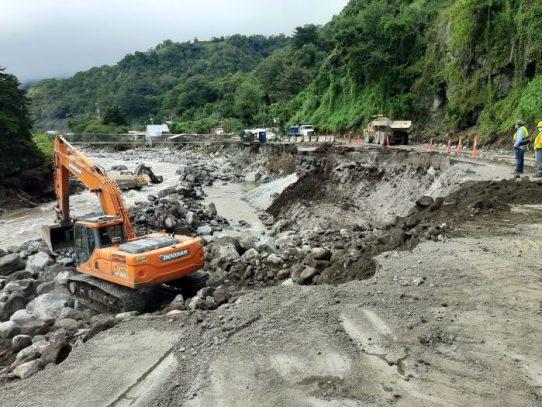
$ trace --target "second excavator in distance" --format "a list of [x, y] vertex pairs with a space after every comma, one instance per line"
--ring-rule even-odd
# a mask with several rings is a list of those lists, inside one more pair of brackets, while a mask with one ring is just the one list
[[[204, 266], [205, 252], [201, 239], [165, 233], [155, 233], [137, 237], [131, 225], [129, 214], [118, 186], [106, 173], [104, 169], [94, 163], [59, 135], [54, 142], [54, 185], [58, 203], [56, 209], [58, 225], [42, 227], [42, 235], [52, 252], [69, 245], [73, 245], [78, 272], [69, 277], [68, 289], [82, 304], [101, 312], [113, 313], [136, 310], [141, 312], [145, 307], [145, 294], [151, 288], [165, 284], [169, 287], [196, 289], [205, 281], [204, 275], [195, 272]], [[86, 215], [74, 219], [70, 217], [69, 200], [70, 188], [69, 177], [70, 173], [99, 197], [103, 212]]]

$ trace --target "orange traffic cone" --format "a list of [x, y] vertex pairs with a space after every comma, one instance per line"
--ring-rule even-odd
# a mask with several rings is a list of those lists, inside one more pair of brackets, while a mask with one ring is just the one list
[[447, 145], [446, 151], [449, 153], [451, 152], [452, 146], [451, 138], [450, 137]]
[[429, 152], [433, 152], [433, 138], [430, 138], [429, 147]]
[[458, 144], [456, 148], [456, 154], [460, 154], [462, 151], [462, 137], [460, 137], [458, 143]]
[[473, 158], [478, 158], [478, 145], [477, 145], [479, 140], [479, 136], [475, 136], [474, 139], [474, 143], [472, 153]]

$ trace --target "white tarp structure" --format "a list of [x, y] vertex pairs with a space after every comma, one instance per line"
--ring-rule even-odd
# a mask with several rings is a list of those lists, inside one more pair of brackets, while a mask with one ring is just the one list
[[155, 137], [162, 136], [163, 134], [167, 134], [170, 132], [169, 128], [167, 124], [162, 124], [158, 125], [147, 125], [145, 134], [147, 139], [151, 139]]

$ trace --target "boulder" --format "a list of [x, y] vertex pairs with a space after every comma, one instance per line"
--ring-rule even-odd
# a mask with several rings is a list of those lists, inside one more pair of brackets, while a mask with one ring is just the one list
[[259, 254], [257, 250], [253, 248], [251, 248], [244, 253], [242, 257], [243, 260], [249, 260], [255, 258], [259, 256]]
[[245, 234], [240, 235], [238, 239], [239, 245], [243, 250], [247, 250], [255, 248], [255, 243], [254, 239], [252, 235], [248, 233], [243, 233]]
[[229, 301], [230, 295], [229, 291], [224, 287], [219, 286], [215, 289], [212, 296], [217, 307]]
[[67, 286], [68, 278], [69, 280], [70, 272], [68, 271], [61, 271], [54, 277], [55, 287], [63, 287]]
[[7, 293], [11, 293], [18, 292], [25, 296], [29, 296], [35, 292], [36, 280], [31, 278], [27, 278], [29, 279], [24, 279], [11, 281], [5, 285], [4, 291]]
[[311, 252], [313, 259], [318, 260], [325, 260], [329, 261], [331, 258], [332, 254], [331, 250], [325, 248], [317, 247], [316, 247], [311, 250]]
[[58, 274], [65, 271], [68, 268], [60, 264], [54, 264], [44, 268], [39, 274], [39, 276], [40, 280], [45, 281], [53, 281]]
[[70, 318], [59, 318], [55, 321], [54, 326], [56, 328], [61, 328], [67, 331], [76, 332], [81, 328], [83, 327], [83, 323], [74, 319]]
[[49, 255], [49, 254], [43, 251], [41, 251], [33, 255], [28, 258], [27, 261], [25, 270], [29, 271], [35, 274], [37, 274], [44, 270], [48, 266], [52, 265], [54, 263], [52, 258]]
[[273, 265], [278, 266], [283, 264], [283, 259], [277, 255], [273, 253], [272, 253], [266, 258], [266, 262]]
[[32, 278], [32, 276], [33, 276], [31, 272], [26, 270], [21, 270], [14, 272], [5, 278], [6, 284], [13, 281], [27, 279]]
[[188, 211], [186, 215], [185, 220], [189, 227], [190, 227], [194, 228], [198, 226], [200, 222], [198, 217], [194, 212], [190, 211]]
[[27, 311], [35, 315], [40, 319], [46, 321], [56, 320], [64, 306], [69, 306], [73, 302], [70, 296], [66, 294], [54, 292], [50, 292], [39, 296], [32, 300], [26, 307]]
[[196, 306], [198, 309], [205, 310], [211, 310], [215, 308], [217, 306], [213, 297], [209, 296], [205, 297], [200, 297], [197, 301]]
[[38, 296], [43, 294], [48, 293], [54, 290], [55, 288], [55, 282], [53, 281], [47, 281], [40, 284], [36, 287], [36, 292]]
[[21, 328], [19, 325], [12, 321], [8, 321], [0, 323], [0, 338], [3, 339], [9, 339], [17, 335], [21, 332]]
[[429, 196], [422, 196], [416, 201], [416, 205], [421, 208], [426, 208], [432, 206], [434, 203], [435, 202], [433, 198]]
[[278, 272], [277, 277], [280, 280], [284, 280], [289, 278], [291, 273], [292, 272], [288, 269], [283, 269]]
[[18, 352], [14, 364], [15, 366], [38, 358], [42, 355], [42, 351], [51, 343], [43, 339], [43, 341], [38, 341], [27, 347]]
[[28, 335], [33, 335], [44, 334], [48, 332], [49, 328], [48, 324], [44, 321], [39, 320], [35, 315], [28, 313], [26, 309], [22, 309], [17, 311], [11, 316], [10, 320], [14, 322], [21, 327], [21, 333]]
[[113, 317], [107, 317], [100, 321], [93, 324], [88, 330], [82, 337], [83, 342], [87, 341], [99, 333], [106, 330], [111, 328], [116, 325], [117, 320]]
[[20, 378], [21, 379], [25, 379], [33, 375], [39, 371], [40, 369], [38, 360], [33, 360], [28, 362], [20, 364], [21, 365], [16, 366], [12, 373], [16, 377]]
[[217, 215], [217, 210], [215, 204], [212, 202], [211, 202], [205, 207], [204, 214], [209, 218], [215, 218]]
[[271, 237], [267, 236], [262, 236], [258, 242], [256, 242], [255, 247], [260, 253], [263, 252], [271, 253], [276, 252], [277, 248], [275, 240]]
[[252, 171], [254, 172], [250, 172], [245, 175], [245, 182], [255, 182], [259, 181], [262, 177], [262, 175], [261, 173], [257, 171]]
[[223, 244], [214, 244], [213, 246], [212, 253], [215, 258], [227, 260], [237, 260], [240, 256], [234, 244], [232, 243], [225, 243]]
[[10, 321], [12, 321], [20, 326], [25, 326], [27, 323], [32, 322], [38, 319], [36, 316], [30, 313], [25, 309], [21, 309], [12, 314], [10, 318]]
[[130, 312], [126, 312], [120, 313], [115, 315], [115, 319], [120, 322], [121, 321], [128, 320], [133, 318], [139, 315], [140, 314], [136, 311], [128, 311]]
[[317, 275], [318, 273], [317, 269], [312, 267], [305, 267], [305, 268], [301, 273], [299, 276], [298, 283], [301, 284], [310, 284], [312, 281], [313, 277]]
[[21, 257], [17, 253], [13, 253], [4, 256], [0, 258], [0, 275], [6, 276], [18, 270], [24, 269], [25, 263]]
[[162, 310], [163, 315], [164, 314], [169, 314], [169, 312], [174, 311], [183, 311], [187, 310], [187, 306], [183, 303], [185, 302], [173, 302], [169, 304]]
[[69, 318], [71, 319], [80, 320], [84, 320], [85, 318], [82, 312], [78, 310], [74, 309], [70, 307], [65, 307], [63, 308], [62, 308], [59, 315], [57, 319]]
[[3, 320], [8, 320], [16, 311], [24, 309], [28, 301], [22, 293], [15, 292], [10, 295], [7, 301], [0, 306], [0, 318]]
[[32, 337], [29, 335], [15, 335], [12, 339], [12, 348], [17, 352], [27, 347], [32, 345]]
[[197, 228], [197, 233], [199, 236], [210, 235], [212, 234], [213, 230], [211, 226], [207, 225], [202, 225]]

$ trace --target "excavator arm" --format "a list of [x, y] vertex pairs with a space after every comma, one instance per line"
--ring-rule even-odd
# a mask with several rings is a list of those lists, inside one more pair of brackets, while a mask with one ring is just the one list
[[54, 143], [54, 165], [55, 175], [54, 182], [55, 192], [58, 200], [58, 204], [56, 208], [57, 216], [60, 226], [66, 227], [71, 225], [69, 202], [69, 195], [70, 191], [69, 176], [70, 173], [83, 183], [89, 190], [97, 195], [100, 201], [104, 214], [117, 217], [123, 220], [123, 224], [125, 235], [128, 239], [136, 238], [129, 217], [129, 213], [126, 207], [120, 190], [115, 182], [107, 176], [106, 172], [99, 166], [95, 164], [83, 154], [71, 145], [61, 136], [56, 136]]

